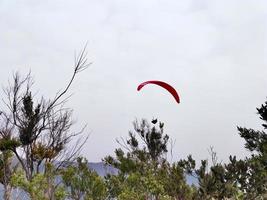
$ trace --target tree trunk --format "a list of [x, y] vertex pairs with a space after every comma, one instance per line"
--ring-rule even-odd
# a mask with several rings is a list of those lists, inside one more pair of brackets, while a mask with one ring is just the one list
[[4, 200], [11, 200], [12, 198], [11, 199], [12, 188], [10, 184], [6, 184], [8, 185], [4, 185]]
[[11, 200], [11, 197], [12, 187], [10, 183], [11, 173], [12, 175], [11, 171], [12, 155], [9, 151], [6, 151], [2, 152], [2, 153], [4, 165], [3, 170], [3, 178], [2, 183], [4, 187], [4, 200]]

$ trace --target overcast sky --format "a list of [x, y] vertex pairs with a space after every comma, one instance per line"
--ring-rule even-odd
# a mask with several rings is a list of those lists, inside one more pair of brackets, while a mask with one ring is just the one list
[[[58, 90], [63, 88], [72, 73], [75, 52], [79, 51], [87, 41], [88, 59], [93, 64], [78, 76], [70, 91], [73, 95], [68, 104], [74, 111], [74, 117], [77, 121], [76, 128], [88, 123], [86, 133], [92, 133], [82, 152], [91, 161], [100, 161], [105, 155], [112, 154], [117, 145], [115, 138], [126, 137], [135, 119], [148, 118], [150, 121], [153, 117], [165, 122], [165, 132], [176, 142], [173, 151], [173, 161], [191, 154], [198, 160], [208, 158], [208, 148], [213, 145], [220, 159], [226, 161], [230, 153], [242, 158], [248, 153], [243, 149], [244, 141], [240, 138], [236, 129], [236, 125], [260, 129], [260, 123], [255, 108], [266, 100], [267, 92], [267, 58], [266, 54], [267, 2], [263, 0], [136, 0], [78, 0], [72, 1], [54, 0], [44, 1], [30, 0], [26, 1], [0, 0], [0, 85], [5, 86], [12, 73], [18, 70], [25, 75], [30, 69], [35, 79], [35, 87], [40, 95], [52, 98]], [[174, 86], [179, 92], [181, 100], [179, 106], [165, 90], [155, 86], [148, 86], [138, 93], [136, 89], [139, 83], [154, 79], [163, 80]]]

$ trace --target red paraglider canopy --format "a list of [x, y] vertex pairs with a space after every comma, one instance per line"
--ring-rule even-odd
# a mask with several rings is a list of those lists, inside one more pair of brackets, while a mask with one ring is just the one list
[[147, 81], [140, 84], [137, 89], [138, 91], [142, 89], [145, 85], [150, 84], [154, 84], [158, 85], [162, 87], [171, 93], [172, 95], [175, 99], [177, 103], [180, 103], [180, 99], [178, 94], [176, 90], [170, 85], [162, 81], [152, 80], [151, 81]]

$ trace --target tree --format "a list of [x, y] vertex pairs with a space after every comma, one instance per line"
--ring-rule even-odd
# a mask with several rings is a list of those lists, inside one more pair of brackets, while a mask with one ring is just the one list
[[[35, 200], [64, 200], [67, 195], [67, 193], [63, 185], [59, 183], [59, 175], [60, 175], [58, 171], [54, 170], [54, 166], [50, 163], [46, 163], [46, 173], [36, 173], [29, 181], [26, 177], [24, 171], [20, 169], [13, 173], [11, 177], [11, 182], [14, 187], [17, 187], [21, 189], [27, 194], [28, 198]], [[51, 191], [53, 192], [51, 196], [51, 192]]]
[[[163, 156], [168, 152], [167, 147], [169, 136], [163, 134], [164, 123], [159, 122], [159, 130], [154, 126], [151, 128], [149, 123], [143, 119], [140, 124], [137, 120], [133, 123], [134, 127], [135, 133], [129, 131], [129, 138], [125, 141], [123, 138], [121, 141], [117, 140], [117, 141], [127, 152], [126, 157], [124, 157], [124, 151], [120, 148], [115, 150], [118, 161], [116, 161], [110, 156], [105, 158], [106, 163], [113, 165], [121, 171], [127, 173], [131, 170], [133, 166], [124, 166], [124, 158], [129, 158], [128, 159], [127, 162], [131, 160], [133, 162], [127, 164], [132, 165], [136, 164], [141, 165], [146, 161], [157, 165], [162, 163], [166, 160]], [[157, 124], [157, 120], [152, 120], [153, 125]], [[141, 167], [143, 166], [138, 166]]]
[[[190, 198], [190, 189], [185, 180], [185, 176], [181, 167], [175, 164], [171, 165], [169, 163], [166, 159], [166, 155], [168, 151], [167, 147], [169, 138], [169, 136], [163, 133], [164, 123], [160, 122], [158, 123], [157, 118], [151, 121], [153, 127], [145, 120], [141, 120], [141, 122], [135, 121], [134, 124], [134, 133], [129, 131], [129, 137], [125, 140], [117, 141], [122, 147], [115, 150], [116, 158], [109, 156], [104, 159], [107, 164], [111, 165], [119, 170], [119, 175], [110, 175], [106, 177], [107, 184], [109, 188], [109, 191], [112, 197], [116, 197], [119, 199], [143, 199], [149, 200], [154, 199], [158, 200], [161, 199], [171, 200], [182, 199], [186, 197]], [[155, 128], [157, 124], [159, 128]]]
[[[11, 199], [11, 193], [12, 189], [11, 180], [11, 176], [16, 169], [16, 165], [12, 164], [13, 157], [13, 153], [12, 152], [9, 148], [4, 148], [12, 145], [12, 140], [10, 144], [10, 142], [12, 130], [12, 126], [10, 125], [10, 121], [5, 121], [1, 123], [0, 132], [1, 139], [0, 142], [0, 152], [1, 150], [0, 159], [0, 183], [3, 184], [4, 188], [4, 199], [7, 200]], [[0, 115], [0, 117], [3, 117], [3, 115]], [[1, 118], [3, 119], [5, 119], [6, 118]]]
[[[267, 170], [267, 134], [263, 131], [258, 131], [241, 127], [237, 127], [239, 132], [239, 134], [244, 140], [245, 138], [245, 148], [252, 152], [254, 156], [259, 156], [260, 159], [262, 163], [266, 168]], [[258, 114], [260, 115], [260, 119], [263, 120], [263, 124], [262, 125], [264, 129], [267, 129], [267, 100], [264, 105], [263, 103], [260, 108], [257, 108]]]
[[214, 199], [239, 199], [241, 190], [240, 192], [235, 177], [232, 176], [234, 172], [230, 166], [230, 164], [226, 164], [218, 163], [217, 160], [218, 160], [216, 152], [215, 153], [212, 146], [209, 152], [211, 156], [211, 161], [212, 165], [210, 167], [208, 160], [201, 160], [201, 164], [199, 168], [196, 168], [195, 160], [189, 154], [187, 160], [180, 160], [177, 164], [183, 169], [185, 173], [190, 174], [198, 179], [198, 186], [196, 187], [192, 186], [191, 189], [192, 195], [192, 199], [198, 200], [205, 199], [209, 200]]
[[[214, 162], [212, 166], [208, 168], [208, 160], [201, 160], [201, 165], [199, 169], [195, 169], [190, 160], [180, 162], [181, 167], [190, 172], [194, 171], [198, 179], [199, 185], [196, 195], [197, 199], [213, 199], [211, 198], [220, 199], [228, 198], [241, 199], [267, 199], [267, 134], [263, 131], [258, 131], [241, 127], [237, 127], [238, 130], [241, 137], [245, 139], [245, 148], [249, 150], [252, 154], [251, 157], [247, 157], [244, 159], [237, 160], [235, 156], [229, 156], [229, 163], [225, 164]], [[265, 130], [267, 127], [267, 101], [266, 103], [257, 109], [260, 119], [264, 122], [262, 125]], [[216, 154], [212, 151], [212, 160], [217, 162]]]
[[[181, 164], [182, 160], [171, 164], [167, 162], [165, 164], [159, 171], [161, 180], [162, 180], [164, 188], [164, 190], [168, 196], [172, 197], [173, 200], [191, 199], [193, 198], [194, 188], [191, 188], [186, 182], [186, 174], [188, 174], [183, 168]], [[193, 166], [195, 161], [189, 156], [188, 158], [192, 159], [193, 163]]]
[[[239, 176], [237, 180], [241, 185], [241, 189], [243, 190], [247, 197], [246, 199], [253, 198], [253, 199], [267, 197], [267, 135], [265, 131], [263, 131], [267, 129], [267, 100], [260, 108], [256, 108], [261, 120], [264, 121], [262, 125], [264, 130], [261, 131], [252, 129], [251, 128], [237, 127], [239, 134], [245, 141], [245, 148], [249, 150], [253, 155], [249, 158], [245, 158], [245, 162], [242, 173]], [[235, 161], [234, 163], [241, 164], [239, 163]]]
[[[4, 156], [7, 152], [15, 157], [19, 164], [27, 181], [30, 182], [40, 173], [45, 176], [48, 172], [47, 167], [50, 163], [54, 166], [53, 170], [57, 171], [61, 168], [66, 166], [76, 159], [87, 137], [82, 141], [81, 137], [74, 146], [70, 147], [69, 142], [75, 137], [81, 134], [83, 130], [76, 132], [71, 132], [71, 127], [73, 123], [71, 119], [72, 110], [64, 106], [68, 98], [66, 95], [69, 89], [78, 73], [86, 69], [88, 65], [86, 56], [85, 47], [79, 55], [75, 62], [74, 70], [71, 78], [64, 90], [60, 92], [52, 99], [46, 99], [43, 97], [39, 100], [34, 96], [32, 91], [33, 81], [31, 74], [23, 78], [17, 73], [13, 75], [13, 82], [5, 89], [6, 99], [4, 102], [7, 108], [0, 111], [2, 118], [2, 123], [7, 125], [5, 131], [0, 132], [0, 150]], [[53, 199], [53, 186], [46, 191], [46, 195]], [[50, 185], [54, 182], [51, 178]], [[6, 162], [5, 164], [11, 165]]]
[[65, 191], [67, 191], [67, 198], [69, 199], [78, 200], [82, 199], [87, 200], [101, 200], [106, 199], [107, 195], [106, 185], [105, 184], [103, 179], [94, 171], [90, 170], [87, 160], [84, 158], [79, 157], [78, 159], [77, 157], [77, 164], [74, 164], [66, 168], [61, 170], [62, 180], [63, 180], [63, 184], [66, 188], [65, 187]]

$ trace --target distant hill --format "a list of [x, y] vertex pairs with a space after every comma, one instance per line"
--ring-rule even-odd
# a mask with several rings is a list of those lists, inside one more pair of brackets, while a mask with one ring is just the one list
[[88, 164], [90, 169], [96, 171], [99, 176], [103, 177], [108, 174], [110, 174], [114, 175], [118, 173], [118, 170], [112, 167], [113, 166], [106, 165], [102, 162], [89, 162]]

